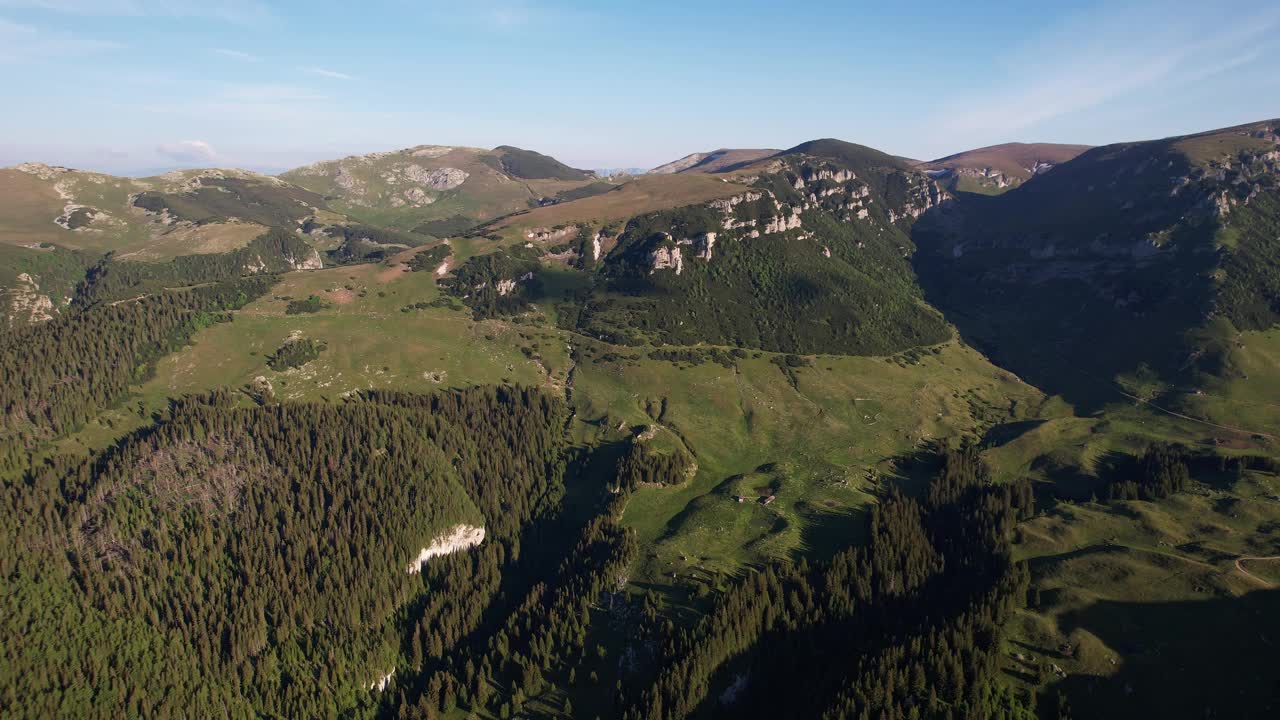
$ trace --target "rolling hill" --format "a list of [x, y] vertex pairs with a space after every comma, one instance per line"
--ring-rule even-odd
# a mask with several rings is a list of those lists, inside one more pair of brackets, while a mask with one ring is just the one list
[[1270, 121], [1187, 136], [1093, 148], [1031, 182], [997, 197], [972, 197], [920, 222], [913, 234], [922, 251], [917, 264], [929, 290], [927, 294], [975, 342], [1034, 383], [1083, 401], [1107, 395], [1116, 381], [1130, 393], [1148, 399], [1168, 393], [1190, 394], [1209, 378], [1233, 374], [1233, 350], [1242, 332], [1269, 330], [1280, 318], [1280, 258], [1276, 229], [1280, 221], [1280, 123]]
[[[1154, 707], [1169, 715], [1268, 716], [1280, 525], [1280, 120], [1181, 137], [1084, 149], [1002, 145], [924, 165], [862, 145], [824, 137], [783, 150], [698, 153], [655, 172], [609, 183], [528, 150], [425, 146], [321, 163], [271, 178], [232, 171], [193, 171], [134, 181], [35, 165], [0, 171], [0, 274], [15, 326], [0, 331], [0, 627], [11, 640], [0, 676], [0, 706], [15, 716], [235, 715], [378, 717], [996, 717], [1025, 720], [1137, 716]], [[998, 194], [967, 192], [947, 179], [967, 167], [1032, 178]], [[244, 226], [246, 238], [218, 244], [215, 233]]]
[[437, 236], [454, 235], [491, 218], [545, 204], [558, 202], [575, 193], [601, 192], [613, 188], [587, 172], [571, 168], [546, 155], [509, 146], [486, 150], [477, 148], [426, 145], [389, 152], [382, 152], [317, 163], [285, 172], [279, 177], [325, 197], [336, 209], [364, 222]]
[[651, 174], [702, 173], [716, 173], [730, 170], [776, 154], [778, 150], [762, 149], [719, 149], [714, 151], [694, 153], [654, 168], [647, 172]]
[[921, 162], [918, 166], [946, 184], [953, 191], [995, 194], [1008, 190], [1071, 159], [1088, 150], [1090, 146], [1046, 143], [1008, 143], [962, 152], [928, 162]]
[[[116, 262], [166, 264], [178, 257], [221, 256], [242, 252], [274, 227], [302, 235], [301, 230], [345, 223], [345, 217], [328, 209], [322, 197], [273, 177], [243, 171], [220, 169], [176, 171], [150, 178], [127, 178], [33, 163], [0, 170], [0, 310], [7, 325], [14, 326], [51, 318], [71, 302], [88, 269], [109, 253]], [[336, 243], [323, 233], [305, 238], [323, 250]], [[295, 249], [299, 263], [314, 252]]]

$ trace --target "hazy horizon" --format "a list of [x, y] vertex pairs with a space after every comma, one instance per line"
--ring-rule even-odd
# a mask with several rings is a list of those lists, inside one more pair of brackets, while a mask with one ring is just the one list
[[691, 153], [724, 147], [785, 148], [818, 137], [834, 137], [923, 160], [1003, 142], [1105, 143], [1163, 137], [1279, 116], [1280, 7], [1257, 9], [1248, 5], [1072, 3], [1051, 8], [996, 4], [975, 8], [928, 2], [908, 8], [861, 8], [802, 3], [783, 9], [767, 3], [653, 3], [642, 9], [598, 8], [586, 3], [485, 0], [460, 9], [443, 3], [370, 2], [357, 13], [333, 4], [160, 0], [0, 0], [0, 65], [8, 75], [0, 166], [36, 161], [121, 174], [215, 165], [273, 172], [316, 161], [424, 144], [525, 147], [582, 168], [653, 167]]

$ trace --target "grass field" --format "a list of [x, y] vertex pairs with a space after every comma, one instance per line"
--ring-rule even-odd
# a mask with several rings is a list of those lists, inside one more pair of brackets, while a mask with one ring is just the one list
[[[739, 361], [733, 370], [714, 363], [692, 365], [650, 360], [580, 363], [573, 393], [580, 421], [605, 429], [654, 423], [654, 408], [665, 408], [657, 422], [680, 436], [696, 456], [700, 468], [693, 479], [679, 486], [642, 489], [631, 498], [624, 518], [650, 550], [640, 573], [649, 582], [691, 572], [732, 573], [746, 564], [803, 555], [825, 555], [856, 540], [862, 526], [860, 514], [890, 468], [885, 459], [909, 452], [928, 439], [983, 433], [988, 426], [1032, 414], [1042, 401], [1040, 394], [961, 344], [949, 343], [913, 364], [887, 361], [883, 358], [816, 356], [811, 367], [797, 369], [795, 387], [768, 355]], [[766, 507], [757, 499], [771, 494], [777, 499]], [[735, 494], [756, 499], [738, 504]]]
[[569, 203], [547, 206], [509, 217], [496, 223], [495, 232], [509, 240], [521, 240], [524, 231], [533, 228], [548, 228], [576, 224], [601, 224], [626, 220], [636, 215], [679, 206], [699, 204], [745, 191], [747, 186], [727, 182], [716, 176], [693, 174], [642, 176], [624, 184], [616, 190]]
[[[1280, 593], [1273, 589], [1280, 578], [1280, 563], [1268, 560], [1243, 561], [1247, 574], [1236, 567], [1238, 558], [1280, 556], [1280, 477], [1250, 471], [1242, 479], [1205, 477], [1189, 491], [1158, 502], [1062, 504], [1020, 527], [1017, 556], [1030, 562], [1034, 582], [1028, 610], [1019, 611], [1012, 622], [1006, 673], [1019, 684], [1065, 691], [1078, 717], [1244, 717], [1244, 708], [1259, 708], [1275, 701], [1274, 640], [1280, 630]], [[1050, 662], [1062, 670], [1066, 678], [1053, 671]]]
[[[354, 390], [388, 388], [417, 391], [508, 381], [536, 385], [562, 386], [568, 366], [564, 348], [551, 333], [506, 323], [473, 321], [468, 310], [431, 307], [402, 312], [400, 308], [437, 299], [434, 272], [408, 272], [404, 266], [379, 264], [342, 267], [287, 275], [271, 294], [237, 311], [233, 321], [200, 331], [191, 346], [158, 362], [155, 377], [137, 389], [131, 398], [63, 443], [63, 449], [80, 450], [100, 447], [142, 422], [171, 397], [221, 387], [242, 387], [261, 376], [270, 381], [279, 399], [337, 398]], [[278, 372], [267, 367], [267, 357], [293, 336], [325, 342], [327, 349], [304, 367]], [[304, 299], [314, 294], [330, 307], [313, 314], [286, 315], [287, 298]], [[537, 344], [541, 362], [528, 358], [519, 349]]]
[[1217, 423], [1246, 429], [1253, 433], [1263, 433], [1280, 438], [1280, 328], [1264, 332], [1246, 332], [1231, 340], [1229, 370], [1226, 376], [1201, 389], [1201, 394], [1186, 395], [1181, 404], [1197, 417], [1204, 417]]
[[[0, 243], [25, 246], [47, 243], [67, 248], [103, 253], [113, 251], [122, 259], [162, 261], [181, 255], [227, 252], [242, 247], [267, 229], [263, 226], [245, 222], [221, 222], [195, 226], [189, 225], [167, 226], [154, 222], [140, 210], [130, 206], [130, 194], [151, 187], [170, 187], [174, 182], [155, 178], [140, 180], [77, 171], [59, 174], [48, 180], [15, 169], [0, 169]], [[69, 202], [82, 205], [107, 214], [81, 230], [69, 230], [54, 223]], [[58, 187], [72, 199], [59, 196]]]

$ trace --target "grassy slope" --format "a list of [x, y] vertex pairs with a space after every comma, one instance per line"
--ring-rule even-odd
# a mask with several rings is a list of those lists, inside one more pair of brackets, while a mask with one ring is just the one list
[[622, 185], [617, 190], [568, 203], [539, 208], [503, 219], [494, 224], [494, 232], [508, 239], [521, 239], [523, 231], [534, 228], [549, 228], [573, 224], [601, 224], [628, 219], [636, 215], [679, 206], [697, 204], [743, 192], [748, 188], [714, 177], [696, 174], [642, 176]]
[[[500, 156], [491, 151], [475, 148], [456, 147], [434, 157], [413, 154], [418, 148], [324, 162], [282, 173], [281, 178], [327, 197], [334, 208], [364, 222], [411, 231], [423, 223], [461, 217], [474, 224], [499, 216], [529, 208], [532, 202], [590, 184], [590, 179], [535, 179], [513, 178], [500, 171]], [[453, 167], [469, 174], [461, 185], [447, 190], [424, 190], [434, 201], [414, 208], [411, 202], [398, 207], [392, 204], [392, 198], [414, 188], [415, 184], [403, 176], [403, 169], [415, 164], [427, 171]], [[342, 187], [335, 181], [340, 167], [359, 183], [355, 189]]]
[[[700, 469], [691, 482], [675, 487], [642, 489], [630, 502], [625, 519], [653, 551], [641, 574], [648, 581], [695, 566], [730, 573], [745, 564], [809, 553], [825, 554], [853, 540], [861, 524], [856, 515], [870, 502], [886, 458], [910, 451], [925, 439], [982, 431], [988, 424], [1023, 416], [1040, 402], [1039, 394], [968, 348], [950, 342], [912, 364], [877, 358], [816, 356], [813, 367], [797, 369], [798, 385], [793, 388], [769, 354], [739, 362], [736, 370], [709, 363], [690, 367], [652, 360], [579, 365], [574, 396], [580, 419], [611, 427], [652, 423], [645, 406], [667, 404], [660, 423], [678, 434], [696, 454]], [[771, 485], [779, 499], [769, 506], [732, 501], [733, 494], [761, 495]]]
[[[48, 180], [14, 169], [0, 169], [0, 243], [15, 245], [46, 243], [94, 252], [114, 251], [122, 257], [140, 260], [166, 260], [179, 255], [224, 252], [242, 247], [265, 229], [259, 224], [241, 222], [218, 222], [195, 227], [183, 225], [167, 226], [157, 223], [129, 203], [130, 195], [143, 190], [173, 191], [183, 180], [176, 177], [134, 179], [77, 171], [59, 174]], [[53, 223], [69, 202], [90, 207], [110, 216], [80, 230], [68, 230]], [[54, 186], [59, 184], [71, 199], [63, 199]], [[181, 173], [181, 178], [192, 177], [198, 170]]]
[[922, 164], [921, 169], [957, 169], [961, 168], [982, 169], [988, 168], [1003, 173], [1006, 177], [1025, 181], [1032, 176], [1029, 168], [1040, 162], [1058, 164], [1068, 161], [1091, 147], [1086, 145], [1079, 145], [1044, 143], [1008, 143], [961, 152]]
[[[272, 382], [277, 397], [284, 399], [335, 398], [348, 391], [371, 388], [390, 388], [413, 391], [509, 381], [530, 384], [546, 382], [547, 374], [518, 350], [523, 341], [517, 329], [495, 323], [473, 323], [468, 312], [437, 307], [401, 313], [402, 306], [430, 302], [438, 296], [433, 272], [406, 272], [402, 266], [364, 265], [289, 274], [273, 293], [237, 312], [234, 322], [201, 330], [192, 346], [159, 362], [155, 375], [118, 408], [110, 411], [62, 445], [68, 451], [100, 447], [124, 432], [143, 423], [151, 411], [164, 406], [168, 397], [220, 386], [241, 387], [260, 375]], [[318, 359], [298, 369], [279, 372], [268, 369], [265, 360], [293, 334], [323, 342], [328, 346]], [[315, 314], [285, 315], [286, 297], [300, 299], [315, 294], [331, 306]], [[563, 350], [545, 341], [546, 364], [564, 376]], [[445, 373], [442, 382], [433, 382], [429, 373]]]
[[[1024, 686], [1041, 685], [1066, 692], [1078, 717], [1203, 717], [1210, 707], [1215, 717], [1236, 717], [1274, 701], [1270, 637], [1280, 630], [1280, 595], [1270, 589], [1279, 578], [1277, 561], [1246, 561], [1251, 578], [1235, 568], [1239, 556], [1280, 556], [1280, 477], [1252, 471], [1236, 482], [1211, 477], [1188, 492], [1163, 501], [1059, 506], [1022, 526], [1017, 553], [1032, 564], [1033, 606], [1018, 613], [1011, 624], [1009, 675]], [[1050, 673], [1037, 682], [1035, 666], [1053, 662], [1070, 675], [1062, 680]]]

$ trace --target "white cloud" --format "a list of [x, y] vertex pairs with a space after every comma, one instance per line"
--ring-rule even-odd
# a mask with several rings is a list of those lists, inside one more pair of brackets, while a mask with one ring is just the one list
[[318, 67], [303, 67], [302, 71], [312, 74], [333, 79], [352, 80], [354, 76], [345, 73]]
[[185, 140], [176, 142], [158, 145], [156, 152], [174, 161], [184, 163], [200, 163], [214, 161], [217, 157], [217, 153], [210, 143], [200, 140]]
[[215, 48], [212, 52], [232, 59], [249, 62], [255, 62], [259, 61], [259, 57], [246, 52], [223, 48]]

